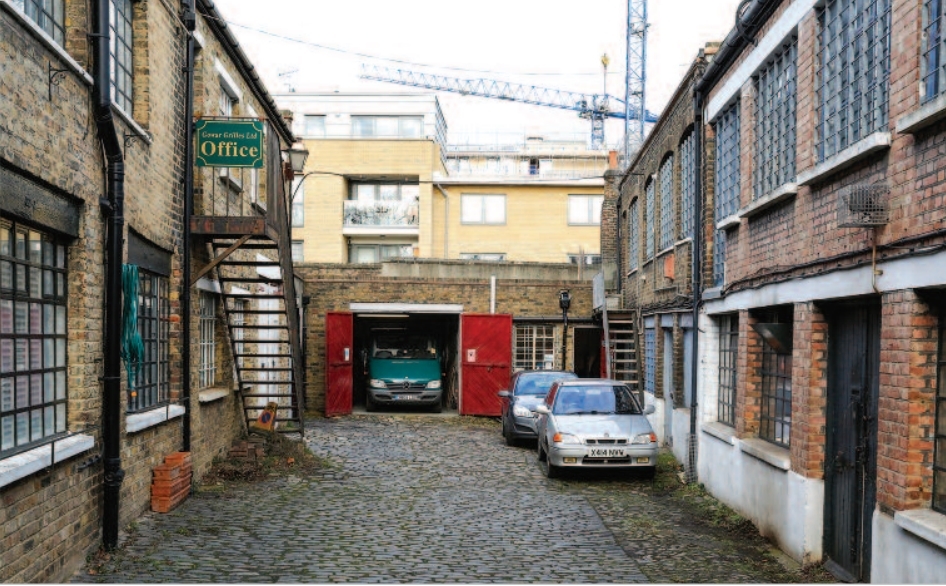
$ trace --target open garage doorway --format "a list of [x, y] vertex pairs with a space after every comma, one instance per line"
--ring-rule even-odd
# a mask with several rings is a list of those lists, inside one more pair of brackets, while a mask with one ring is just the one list
[[595, 378], [604, 377], [605, 370], [602, 363], [602, 342], [603, 330], [598, 327], [574, 327], [574, 371], [580, 378]]
[[[363, 410], [400, 412], [425, 411], [456, 411], [458, 406], [459, 383], [458, 360], [459, 307], [391, 304], [352, 304], [352, 408], [357, 411]], [[439, 405], [430, 403], [435, 399], [438, 382], [440, 388]], [[389, 392], [377, 392], [381, 380], [384, 387], [390, 387]], [[375, 389], [373, 401], [369, 396], [369, 383]]]

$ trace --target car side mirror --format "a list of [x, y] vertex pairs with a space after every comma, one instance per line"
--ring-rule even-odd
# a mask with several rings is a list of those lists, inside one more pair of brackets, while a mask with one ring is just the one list
[[497, 393], [498, 396], [502, 398], [510, 398], [511, 394], [506, 390], [502, 390]]
[[655, 409], [654, 405], [650, 405], [646, 406], [643, 412], [644, 415], [649, 415], [654, 413]]
[[545, 404], [540, 404], [534, 408], [535, 412], [539, 414], [543, 414], [546, 415], [550, 414], [550, 412], [548, 408]]

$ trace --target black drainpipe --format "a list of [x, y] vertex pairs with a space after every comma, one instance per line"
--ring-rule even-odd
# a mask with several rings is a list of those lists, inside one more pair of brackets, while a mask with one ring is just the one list
[[703, 97], [701, 91], [695, 90], [693, 99], [695, 152], [698, 163], [695, 169], [694, 186], [695, 194], [693, 206], [694, 230], [693, 241], [691, 289], [693, 297], [692, 312], [692, 346], [691, 373], [690, 430], [686, 476], [687, 482], [695, 482], [697, 478], [698, 399], [697, 385], [699, 368], [699, 308], [701, 300], [701, 289], [703, 242], [705, 233], [705, 223], [702, 218], [703, 208], [702, 194], [703, 156]]
[[190, 342], [191, 322], [191, 220], [193, 196], [193, 121], [195, 42], [196, 14], [194, 0], [185, 0], [182, 19], [187, 30], [186, 49], [186, 98], [184, 120], [185, 128], [184, 199], [183, 219], [181, 316], [182, 336], [182, 402], [185, 409], [182, 421], [183, 446], [182, 451], [191, 452], [191, 346]]
[[95, 122], [107, 163], [107, 197], [100, 199], [100, 206], [106, 218], [106, 329], [104, 349], [103, 411], [104, 476], [102, 537], [104, 549], [111, 550], [117, 546], [120, 505], [120, 490], [125, 473], [121, 466], [121, 355], [122, 290], [121, 285], [123, 253], [124, 209], [124, 160], [121, 145], [112, 114], [110, 94], [109, 14], [106, 0], [93, 0], [93, 24], [91, 38], [92, 43], [95, 114]]

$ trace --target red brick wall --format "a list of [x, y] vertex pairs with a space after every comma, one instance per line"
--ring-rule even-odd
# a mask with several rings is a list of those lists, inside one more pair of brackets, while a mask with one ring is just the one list
[[818, 479], [823, 478], [825, 443], [827, 381], [827, 323], [824, 316], [815, 304], [810, 302], [794, 304], [793, 335], [792, 410], [793, 416], [790, 445], [792, 470], [803, 476]]

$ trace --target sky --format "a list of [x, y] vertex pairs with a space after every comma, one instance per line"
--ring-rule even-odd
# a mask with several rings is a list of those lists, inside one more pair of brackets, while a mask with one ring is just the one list
[[[359, 78], [362, 63], [469, 78], [484, 78], [592, 94], [606, 93], [624, 99], [627, 0], [369, 0], [215, 0], [218, 8], [273, 95], [293, 88], [296, 92], [333, 91], [397, 92], [426, 90]], [[646, 109], [659, 114], [704, 43], [723, 40], [732, 28], [739, 0], [648, 0], [648, 36], [646, 50]], [[437, 94], [448, 125], [448, 142], [504, 142], [526, 134], [589, 139], [591, 124], [572, 111], [441, 92]], [[606, 142], [618, 145], [623, 139], [624, 121], [611, 119], [606, 126]], [[604, 53], [611, 59], [606, 83], [600, 59]]]

